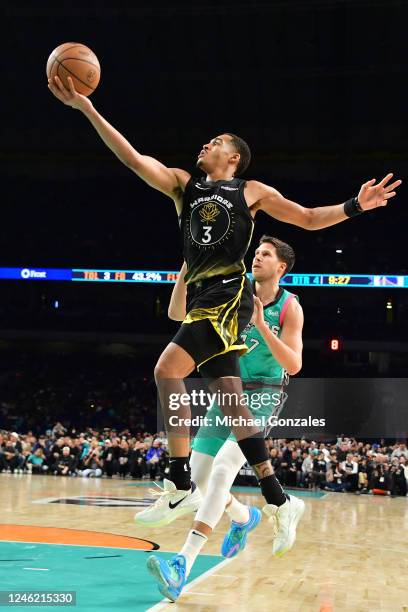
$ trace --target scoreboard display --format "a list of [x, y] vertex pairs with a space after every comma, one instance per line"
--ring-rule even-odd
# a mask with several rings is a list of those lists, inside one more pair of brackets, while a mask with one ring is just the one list
[[[0, 280], [43, 281], [105, 282], [120, 283], [147, 283], [170, 284], [175, 283], [178, 277], [178, 271], [128, 270], [94, 269], [61, 269], [39, 268], [0, 268]], [[285, 275], [280, 282], [281, 286], [296, 287], [346, 287], [369, 288], [408, 288], [408, 276], [400, 275], [371, 275], [351, 274], [347, 275], [310, 273], [295, 274], [291, 273]], [[251, 278], [252, 274], [247, 274]]]
[[146, 271], [112, 270], [94, 270], [72, 269], [72, 281], [84, 281], [125, 282], [152, 283], [172, 283], [176, 282], [178, 276], [178, 272]]
[[[307, 286], [314, 287], [318, 286], [337, 287], [390, 287], [401, 288], [408, 287], [408, 277], [402, 276], [360, 275], [307, 274], [286, 274], [279, 283], [283, 286]], [[97, 270], [78, 270], [72, 270], [73, 274], [72, 280], [77, 281], [133, 282], [148, 283], [174, 283], [178, 277], [178, 272], [174, 271], [119, 271]], [[253, 276], [248, 274], [250, 278]]]

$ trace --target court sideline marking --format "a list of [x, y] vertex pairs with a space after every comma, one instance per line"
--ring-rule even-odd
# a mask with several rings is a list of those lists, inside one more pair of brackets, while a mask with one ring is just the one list
[[[183, 594], [189, 592], [200, 583], [207, 578], [216, 573], [220, 569], [224, 567], [233, 561], [233, 559], [224, 559], [224, 560], [212, 568], [211, 568], [190, 582], [186, 586], [183, 590]], [[164, 609], [167, 605], [168, 606], [174, 605], [169, 600], [163, 599], [162, 601], [152, 607], [147, 609], [146, 612], [157, 612]]]

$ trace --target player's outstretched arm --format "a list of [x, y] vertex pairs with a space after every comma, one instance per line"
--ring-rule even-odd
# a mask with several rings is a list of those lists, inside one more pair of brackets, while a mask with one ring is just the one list
[[171, 320], [178, 321], [183, 321], [186, 316], [186, 285], [184, 281], [184, 277], [187, 271], [187, 267], [185, 262], [184, 262], [179, 274], [178, 278], [173, 289], [168, 309], [168, 316]]
[[55, 82], [48, 80], [48, 87], [54, 95], [58, 99], [66, 105], [81, 111], [89, 120], [104, 142], [122, 162], [132, 170], [149, 185], [167, 195], [173, 199], [178, 200], [190, 176], [185, 170], [168, 168], [155, 159], [137, 152], [127, 140], [97, 112], [88, 98], [76, 92], [72, 79], [68, 76], [69, 90], [65, 87], [59, 78], [55, 76]]
[[263, 211], [280, 221], [286, 222], [310, 230], [317, 230], [334, 225], [363, 212], [387, 205], [389, 199], [396, 195], [395, 189], [402, 183], [401, 179], [390, 183], [393, 174], [389, 172], [377, 185], [373, 179], [362, 185], [357, 197], [349, 200], [345, 203], [335, 205], [312, 208], [307, 208], [287, 199], [275, 189], [256, 181], [248, 181], [245, 195], [249, 206]]
[[254, 296], [254, 312], [252, 317], [252, 321], [258, 329], [269, 348], [270, 352], [279, 364], [287, 371], [289, 375], [293, 375], [299, 372], [302, 366], [302, 351], [303, 347], [302, 336], [302, 331], [304, 318], [302, 308], [296, 299], [292, 299], [288, 306], [282, 326], [280, 338], [275, 335], [264, 321], [263, 306], [261, 301], [258, 297]]

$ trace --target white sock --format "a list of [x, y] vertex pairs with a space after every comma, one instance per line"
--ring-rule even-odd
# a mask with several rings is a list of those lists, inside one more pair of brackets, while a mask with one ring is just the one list
[[235, 497], [231, 495], [231, 501], [226, 507], [226, 511], [230, 518], [234, 521], [238, 523], [246, 523], [249, 519], [249, 507], [245, 505], [238, 501]]
[[203, 533], [197, 530], [191, 529], [189, 533], [184, 545], [179, 554], [183, 555], [186, 559], [186, 576], [188, 576], [194, 563], [202, 548], [204, 546], [208, 539]]

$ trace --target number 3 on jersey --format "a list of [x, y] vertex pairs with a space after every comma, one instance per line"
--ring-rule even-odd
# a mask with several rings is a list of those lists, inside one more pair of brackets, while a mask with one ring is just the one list
[[204, 234], [204, 235], [202, 238], [202, 243], [209, 243], [211, 240], [211, 234], [212, 226], [203, 226]]

